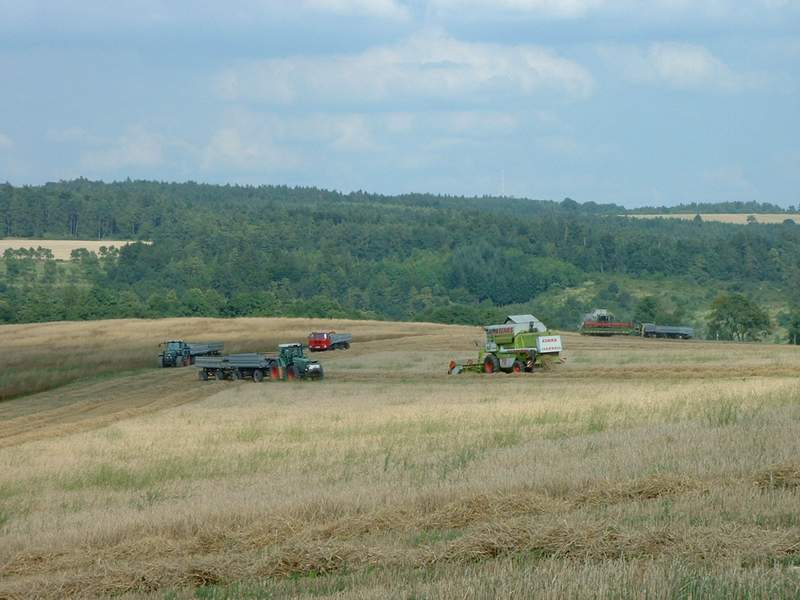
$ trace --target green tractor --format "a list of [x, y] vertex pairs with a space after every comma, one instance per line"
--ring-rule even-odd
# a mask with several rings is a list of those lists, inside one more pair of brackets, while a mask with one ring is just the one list
[[460, 365], [454, 361], [450, 362], [448, 373], [457, 374], [465, 371], [491, 374], [496, 372], [515, 373], [532, 372], [536, 369], [547, 369], [563, 360], [559, 355], [563, 351], [561, 336], [548, 331], [545, 325], [532, 315], [511, 315], [501, 324], [484, 327], [486, 337], [484, 347], [479, 351], [478, 360], [471, 360]]
[[279, 349], [278, 362], [286, 378], [290, 380], [305, 379], [322, 379], [324, 375], [323, 369], [319, 362], [305, 357], [302, 343], [285, 343], [279, 345]]

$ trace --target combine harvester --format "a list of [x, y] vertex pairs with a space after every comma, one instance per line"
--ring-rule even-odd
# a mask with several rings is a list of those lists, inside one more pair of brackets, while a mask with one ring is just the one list
[[560, 354], [563, 349], [561, 336], [548, 331], [545, 325], [533, 315], [513, 315], [506, 318], [505, 324], [485, 326], [485, 346], [479, 352], [477, 361], [470, 361], [461, 365], [452, 360], [449, 365], [448, 374], [458, 374], [465, 371], [491, 374], [496, 372], [515, 373], [531, 372], [536, 368], [548, 369], [555, 364], [563, 362]]
[[171, 367], [188, 366], [194, 364], [197, 357], [206, 356], [216, 356], [220, 354], [224, 346], [223, 342], [206, 342], [202, 343], [188, 342], [181, 340], [170, 340], [159, 345], [164, 348], [158, 358], [160, 367]]
[[583, 335], [605, 336], [618, 335], [638, 335], [639, 331], [634, 322], [629, 322], [617, 321], [614, 316], [606, 309], [595, 309], [583, 317], [582, 321], [579, 326], [578, 331]]

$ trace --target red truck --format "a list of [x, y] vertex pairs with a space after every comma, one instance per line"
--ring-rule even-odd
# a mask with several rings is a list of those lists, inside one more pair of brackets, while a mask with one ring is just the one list
[[349, 349], [352, 339], [352, 335], [347, 333], [338, 333], [332, 331], [328, 332], [313, 332], [308, 335], [308, 349], [312, 352], [342, 349]]

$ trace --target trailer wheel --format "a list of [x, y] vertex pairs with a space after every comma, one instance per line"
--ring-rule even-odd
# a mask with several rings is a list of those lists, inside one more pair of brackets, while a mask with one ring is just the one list
[[237, 369], [232, 369], [230, 373], [231, 379], [235, 381], [238, 380], [242, 379], [242, 377], [241, 372]]
[[264, 372], [260, 369], [255, 369], [253, 372], [252, 377], [254, 381], [254, 382], [259, 383], [263, 381], [264, 377]]
[[223, 370], [219, 368], [215, 370], [214, 375], [215, 373], [215, 378], [219, 381], [221, 381], [225, 379], [225, 375]]
[[517, 374], [523, 373], [525, 370], [525, 366], [523, 362], [519, 360], [515, 360], [513, 364], [512, 365], [512, 373]]
[[205, 369], [201, 369], [198, 373], [198, 376], [201, 381], [207, 381], [209, 377], [207, 372]]
[[494, 355], [488, 355], [484, 358], [483, 365], [483, 369], [484, 373], [489, 374], [495, 373], [500, 370], [500, 366], [499, 361]]
[[343, 347], [346, 351], [347, 350], [350, 348], [350, 344], [349, 342], [345, 342], [343, 345]]

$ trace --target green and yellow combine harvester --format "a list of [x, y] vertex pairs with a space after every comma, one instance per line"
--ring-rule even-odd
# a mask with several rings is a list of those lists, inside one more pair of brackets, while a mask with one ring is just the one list
[[450, 361], [448, 373], [457, 374], [464, 372], [485, 373], [489, 374], [498, 372], [515, 373], [532, 372], [536, 369], [547, 369], [564, 361], [560, 355], [563, 349], [561, 336], [547, 330], [546, 326], [533, 315], [513, 315], [506, 318], [504, 323], [485, 327], [485, 346], [479, 351], [478, 358], [459, 365], [456, 361]]

